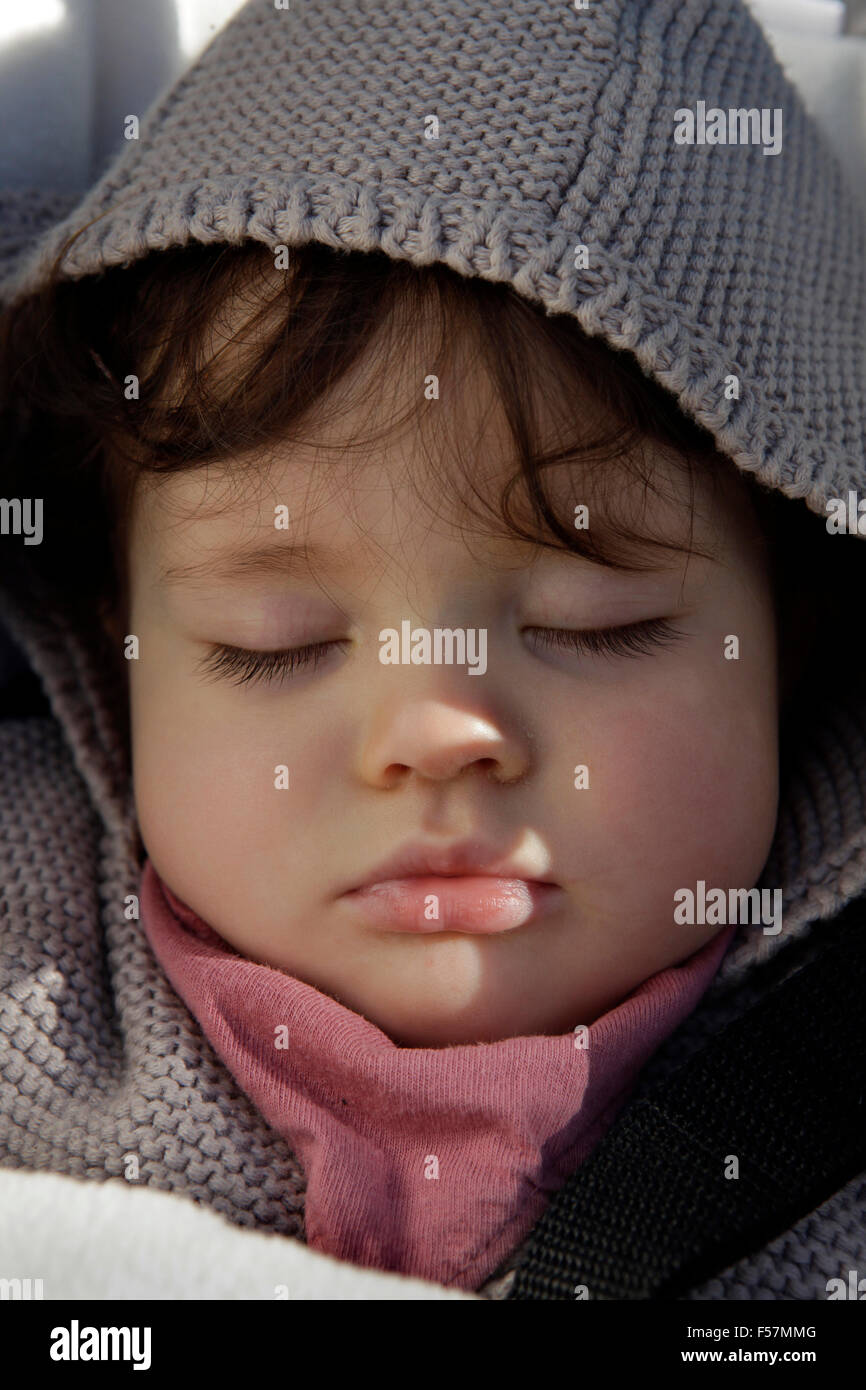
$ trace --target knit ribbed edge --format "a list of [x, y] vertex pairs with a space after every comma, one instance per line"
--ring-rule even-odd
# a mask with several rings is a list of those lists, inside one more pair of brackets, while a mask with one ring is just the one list
[[[138, 260], [149, 252], [196, 242], [240, 244], [249, 239], [272, 247], [319, 242], [336, 250], [377, 251], [419, 265], [441, 262], [463, 275], [512, 284], [517, 292], [555, 314], [571, 314], [588, 334], [602, 336], [611, 346], [632, 352], [646, 372], [677, 396], [683, 409], [714, 435], [719, 448], [741, 469], [826, 518], [826, 500], [850, 487], [851, 459], [810, 431], [796, 407], [777, 394], [771, 383], [751, 378], [708, 330], [641, 280], [633, 268], [592, 243], [593, 270], [585, 274], [572, 265], [576, 228], [565, 227], [566, 205], [552, 234], [539, 240], [537, 226], [510, 206], [497, 213], [482, 206], [473, 209], [472, 231], [462, 219], [460, 202], [423, 191], [396, 206], [387, 197], [353, 182], [296, 177], [288, 191], [283, 180], [198, 181], [159, 191], [157, 195], [132, 194], [87, 232], [63, 263], [64, 276], [73, 279]], [[73, 217], [52, 228], [0, 285], [0, 300], [31, 292], [42, 282], [63, 241], [74, 226], [87, 220], [90, 204], [85, 202]], [[724, 399], [723, 379], [734, 371], [747, 385], [739, 400]]]

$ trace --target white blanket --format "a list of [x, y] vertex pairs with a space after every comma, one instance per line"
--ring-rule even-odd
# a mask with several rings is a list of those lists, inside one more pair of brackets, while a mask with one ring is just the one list
[[[176, 1194], [131, 1185], [122, 1180], [81, 1180], [52, 1173], [0, 1169], [0, 1280], [31, 1280], [31, 1297], [40, 1278], [44, 1300], [86, 1299], [101, 1300], [390, 1300], [483, 1299], [419, 1279], [362, 1268], [313, 1251], [295, 1239], [238, 1228], [213, 1211]], [[16, 1296], [17, 1288], [0, 1283], [0, 1298]]]

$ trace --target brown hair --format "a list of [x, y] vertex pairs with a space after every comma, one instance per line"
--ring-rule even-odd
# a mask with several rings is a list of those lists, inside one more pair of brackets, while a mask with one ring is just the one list
[[[103, 625], [108, 614], [126, 615], [126, 550], [131, 505], [137, 480], [228, 461], [240, 470], [255, 466], [255, 452], [298, 436], [302, 424], [338, 385], [386, 323], [394, 334], [413, 335], [431, 303], [439, 308], [440, 342], [427, 370], [437, 374], [457, 342], [473, 341], [492, 378], [514, 440], [519, 467], [499, 500], [499, 516], [510, 534], [627, 570], [644, 568], [639, 551], [657, 546], [704, 554], [692, 541], [676, 546], [608, 518], [604, 529], [577, 530], [561, 521], [544, 490], [545, 471], [561, 462], [580, 463], [603, 485], [619, 486], [624, 474], [655, 490], [657, 470], [643, 447], [650, 439], [685, 470], [690, 482], [693, 520], [695, 470], [715, 484], [737, 478], [751, 500], [767, 545], [780, 619], [796, 584], [802, 593], [806, 558], [823, 555], [822, 575], [854, 547], [828, 537], [820, 519], [744, 474], [717, 450], [713, 436], [681, 412], [676, 398], [643, 372], [634, 357], [586, 334], [572, 316], [549, 315], [507, 285], [463, 276], [440, 264], [419, 267], [376, 253], [343, 252], [314, 243], [290, 250], [287, 269], [275, 275], [273, 252], [256, 242], [236, 246], [192, 244], [150, 254], [131, 265], [69, 282], [54, 274], [46, 288], [9, 306], [0, 317], [0, 424], [5, 442], [0, 493], [47, 498], [43, 546], [10, 548], [3, 578], [25, 610], [65, 610], [71, 622], [94, 627], [94, 641], [105, 640], [105, 659], [123, 665], [117, 645], [107, 642]], [[252, 313], [227, 340], [242, 345], [241, 367], [225, 374], [221, 352], [208, 351], [215, 325], [239, 303], [252, 302]], [[532, 386], [542, 381], [546, 414], [584, 427], [553, 450], [540, 450], [538, 409]], [[517, 522], [511, 504], [513, 489], [522, 479], [530, 499], [532, 522]], [[139, 399], [125, 399], [123, 384], [132, 373], [139, 378]]]

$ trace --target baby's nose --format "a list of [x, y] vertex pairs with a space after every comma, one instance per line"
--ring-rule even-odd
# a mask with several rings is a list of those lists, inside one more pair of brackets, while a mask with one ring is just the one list
[[509, 782], [523, 776], [528, 766], [528, 749], [523, 736], [507, 727], [503, 719], [460, 708], [451, 700], [405, 700], [391, 707], [368, 738], [362, 754], [362, 772], [366, 780], [379, 786], [392, 786], [412, 773], [433, 781], [451, 780], [469, 770], [492, 775], [498, 781]]

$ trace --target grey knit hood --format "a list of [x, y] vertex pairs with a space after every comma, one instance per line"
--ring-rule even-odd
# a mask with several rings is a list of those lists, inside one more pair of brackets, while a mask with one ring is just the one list
[[[630, 352], [741, 469], [823, 517], [828, 499], [866, 492], [866, 211], [742, 0], [605, 0], [582, 9], [548, 0], [513, 0], [505, 7], [474, 0], [295, 0], [283, 11], [270, 0], [250, 0], [193, 65], [142, 117], [140, 130], [83, 200], [37, 239], [6, 230], [2, 301], [38, 288], [67, 234], [88, 224], [62, 268], [74, 280], [189, 241], [299, 245], [312, 242], [426, 264], [441, 261], [463, 275], [506, 283], [550, 313], [573, 315], [587, 332]], [[96, 903], [104, 934], [109, 985], [101, 975], [87, 1006], [108, 1077], [121, 1078], [114, 1022], [99, 1035], [100, 1021], [119, 1011], [126, 1059], [153, 1048], [153, 1019], [172, 1021], [207, 1061], [250, 1135], [259, 1121], [190, 1028], [121, 903], [136, 887], [131, 792], [119, 772], [117, 720], [85, 643], [55, 614], [37, 630], [0, 591], [0, 613], [43, 682], [60, 729], [47, 741], [68, 768], [46, 814], [59, 831], [57, 802], [87, 786], [66, 834], [95, 834], [89, 930], [82, 968], [102, 971], [101, 947], [92, 934]], [[846, 691], [796, 752], [763, 882], [783, 890], [783, 931], [776, 937], [741, 925], [709, 993], [720, 1001], [744, 988], [753, 967], [866, 891], [866, 708]], [[237, 1179], [262, 1196], [258, 1220], [295, 1235], [301, 1181], [289, 1155], [263, 1126], [251, 1167], [266, 1159], [274, 1176]], [[82, 1137], [75, 1162], [61, 1136], [39, 1129], [33, 1109], [20, 1150], [21, 1164], [94, 1174], [111, 1164], [106, 1136]], [[244, 1223], [244, 1200], [159, 1171], [157, 1185], [182, 1186]], [[143, 1152], [142, 1117], [131, 1114], [115, 1145]], [[171, 1152], [186, 1152], [175, 1111], [189, 1102], [169, 1099]], [[180, 1049], [166, 1048], [164, 1075], [186, 1083]], [[733, 113], [746, 109], [764, 118], [737, 126]], [[144, 1018], [125, 1002], [148, 997]], [[738, 399], [724, 389], [732, 374], [740, 380]]]

